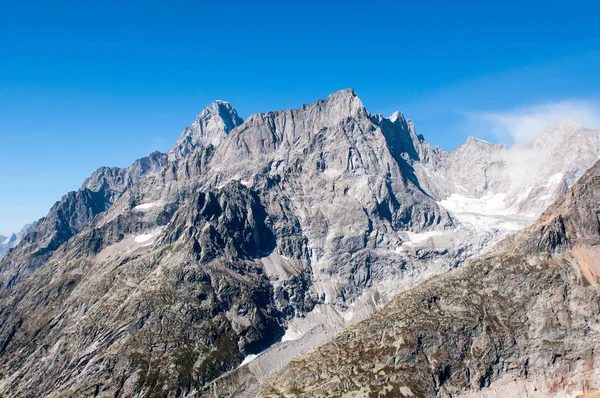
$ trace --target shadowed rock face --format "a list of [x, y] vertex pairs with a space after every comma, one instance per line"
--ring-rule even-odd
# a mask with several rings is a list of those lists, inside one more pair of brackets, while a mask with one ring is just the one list
[[575, 396], [576, 392], [600, 388], [598, 349], [600, 345], [599, 302], [600, 240], [598, 214], [600, 207], [600, 161], [590, 170], [531, 226], [501, 243], [492, 252], [470, 261], [458, 270], [433, 278], [414, 289], [398, 295], [391, 303], [365, 321], [343, 331], [330, 343], [292, 362], [263, 387], [260, 396], [268, 397], [309, 396], [313, 397], [342, 396], [448, 397], [461, 395], [493, 397], [508, 396], [552, 396], [560, 392]]

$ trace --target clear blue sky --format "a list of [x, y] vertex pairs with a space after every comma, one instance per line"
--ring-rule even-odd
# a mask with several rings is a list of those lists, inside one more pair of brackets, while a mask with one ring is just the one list
[[3, 1], [0, 23], [0, 233], [7, 234], [40, 217], [67, 191], [77, 189], [84, 178], [101, 165], [125, 166], [155, 149], [165, 151], [203, 108], [214, 99], [229, 100], [243, 117], [261, 111], [297, 107], [345, 87], [353, 87], [370, 110], [387, 114], [399, 110], [414, 120], [417, 128], [431, 142], [451, 150], [470, 133], [496, 141], [488, 127], [473, 122], [481, 112], [507, 112], [547, 103], [576, 100], [595, 106], [600, 92], [600, 8], [595, 1], [456, 1], [273, 1], [181, 2], [133, 1]]

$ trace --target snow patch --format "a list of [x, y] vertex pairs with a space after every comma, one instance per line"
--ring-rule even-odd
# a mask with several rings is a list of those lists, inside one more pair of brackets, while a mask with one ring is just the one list
[[146, 242], [151, 239], [156, 235], [153, 234], [142, 234], [135, 237], [135, 242], [140, 243], [142, 243]]
[[415, 233], [408, 231], [405, 233], [410, 241], [409, 242], [405, 242], [406, 245], [414, 245], [428, 241], [430, 238], [441, 235], [443, 233], [439, 231], [431, 231], [420, 233]]
[[239, 365], [240, 367], [245, 365], [247, 364], [256, 358], [259, 355], [253, 354], [249, 354], [251, 355], [246, 356], [240, 365]]
[[437, 203], [448, 210], [455, 213], [473, 213], [485, 215], [506, 215], [515, 214], [515, 212], [508, 208], [505, 201], [506, 195], [502, 193], [492, 194], [486, 194], [480, 198], [468, 197], [454, 193], [449, 197]]
[[149, 209], [158, 205], [158, 202], [150, 202], [148, 203], [144, 203], [136, 206], [131, 210], [136, 211], [143, 211]]
[[354, 313], [354, 312], [350, 310], [346, 311], [338, 311], [338, 313], [344, 320], [344, 321], [348, 322], [353, 319]]
[[562, 182], [563, 176], [563, 174], [559, 172], [550, 176], [546, 185], [546, 186], [550, 186], [558, 184], [561, 182]]
[[518, 197], [516, 201], [517, 204], [522, 202], [526, 200], [529, 196], [533, 189], [532, 185], [531, 187], [530, 185], [525, 191], [525, 192]]
[[299, 330], [293, 325], [289, 325], [289, 327], [287, 328], [285, 333], [281, 339], [282, 342], [289, 341], [293, 341], [298, 339], [304, 335], [304, 333]]
[[[489, 231], [495, 234], [500, 233], [507, 233], [516, 231], [528, 224], [535, 218], [533, 215], [520, 213], [516, 206], [509, 206], [506, 199], [507, 195], [502, 193], [495, 194], [487, 194], [479, 198], [469, 197], [458, 194], [453, 194], [448, 198], [437, 203], [442, 207], [448, 210], [453, 214], [454, 218], [464, 225], [475, 231]], [[522, 202], [529, 197], [532, 189], [530, 188], [524, 191], [518, 199], [515, 204], [516, 205]]]

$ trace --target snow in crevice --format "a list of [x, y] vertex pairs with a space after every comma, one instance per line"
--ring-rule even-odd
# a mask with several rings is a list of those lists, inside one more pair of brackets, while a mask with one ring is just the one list
[[256, 358], [257, 358], [258, 355], [254, 354], [248, 354], [243, 360], [239, 366], [243, 366], [249, 363]]
[[142, 212], [158, 205], [160, 203], [158, 202], [150, 202], [148, 203], [143, 203], [134, 207], [132, 210], [138, 212]]
[[299, 330], [295, 325], [291, 324], [290, 324], [286, 330], [284, 335], [282, 336], [281, 340], [282, 342], [289, 341], [293, 341], [298, 339], [303, 336], [304, 333]]
[[504, 215], [515, 214], [516, 212], [507, 207], [505, 199], [507, 195], [502, 193], [492, 194], [487, 194], [479, 198], [463, 196], [459, 194], [453, 193], [451, 196], [437, 203], [448, 210], [454, 213], [474, 213], [484, 215]]
[[142, 234], [135, 237], [135, 242], [139, 243], [143, 243], [148, 241], [154, 237], [156, 235], [149, 233], [145, 234]]
[[455, 183], [456, 188], [459, 190], [461, 190], [465, 192], [468, 192], [468, 190], [464, 187], [462, 185], [458, 185]]
[[410, 246], [417, 245], [429, 241], [432, 237], [438, 236], [443, 233], [439, 231], [431, 231], [419, 233], [415, 233], [408, 231], [404, 232], [409, 240], [403, 243]]

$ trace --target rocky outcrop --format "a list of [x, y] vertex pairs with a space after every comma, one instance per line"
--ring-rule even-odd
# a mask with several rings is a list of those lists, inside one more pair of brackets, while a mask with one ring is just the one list
[[388, 305], [365, 321], [343, 331], [331, 342], [292, 362], [263, 387], [260, 397], [387, 396], [409, 397], [498, 396], [548, 397], [563, 394], [574, 396], [600, 387], [598, 350], [600, 346], [599, 261], [600, 233], [598, 215], [600, 208], [600, 161], [533, 224], [496, 247], [494, 251], [470, 261], [458, 270], [429, 280], [416, 288], [401, 294]]

